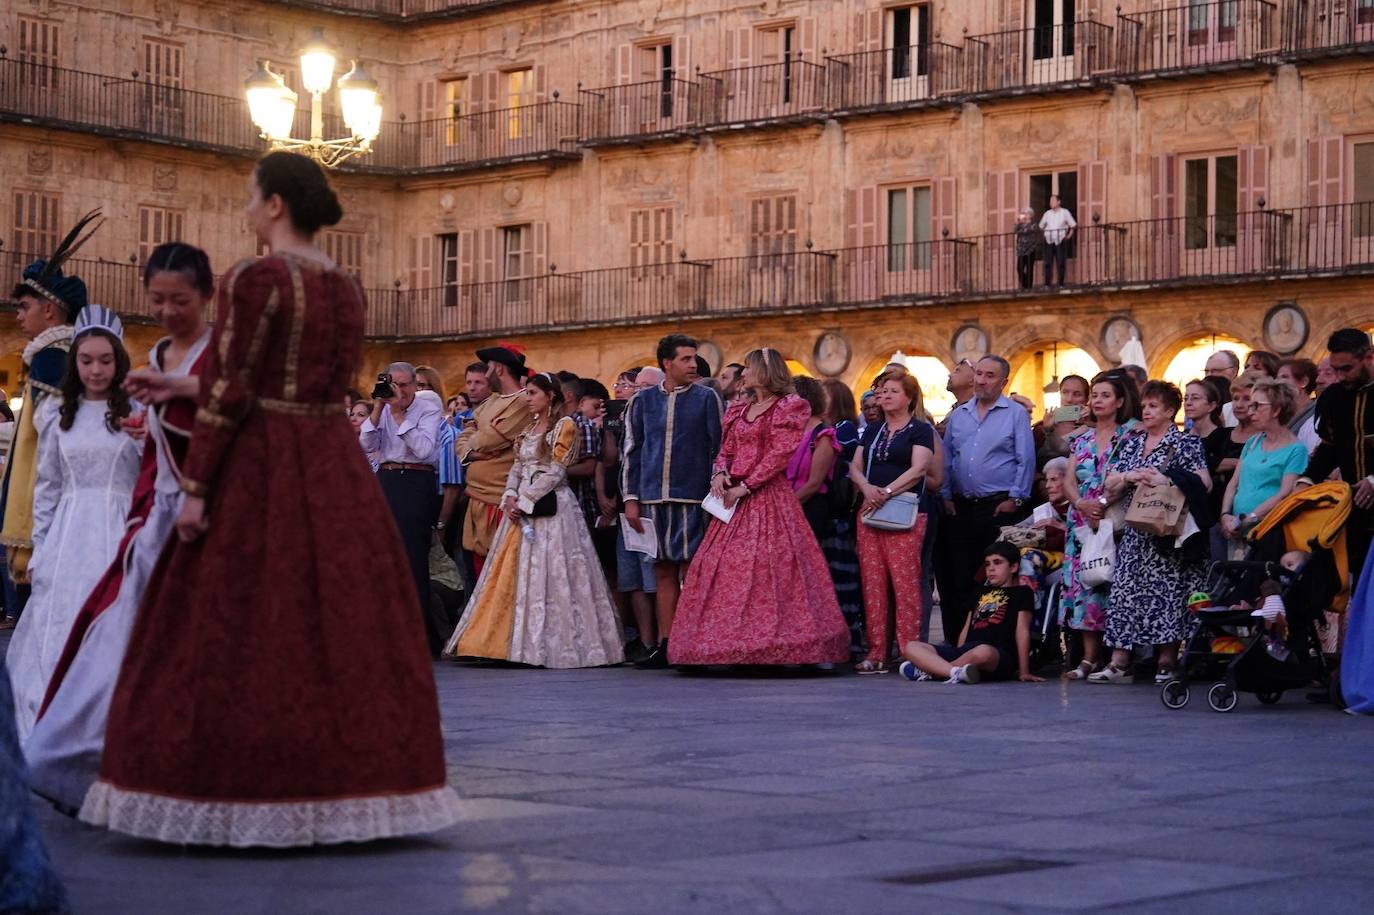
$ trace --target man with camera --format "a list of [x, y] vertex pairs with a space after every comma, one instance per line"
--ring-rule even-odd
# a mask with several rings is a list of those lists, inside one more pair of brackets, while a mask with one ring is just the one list
[[534, 421], [522, 395], [524, 379], [529, 375], [523, 352], [513, 344], [506, 343], [477, 351], [477, 357], [486, 364], [492, 393], [475, 411], [456, 442], [457, 455], [466, 468], [468, 505], [464, 520], [462, 546], [471, 555], [475, 574], [479, 575], [502, 517], [501, 503], [508, 475], [514, 463], [514, 446], [519, 437]]
[[429, 599], [429, 552], [433, 528], [440, 509], [437, 469], [440, 429], [443, 418], [443, 407], [436, 397], [417, 398], [416, 370], [410, 363], [396, 362], [380, 375], [372, 393], [373, 411], [360, 430], [360, 440], [364, 451], [377, 453], [380, 461], [377, 477], [402, 537], [416, 589], [419, 613], [425, 621], [432, 654], [437, 654], [442, 645], [441, 634], [433, 630], [426, 609]]

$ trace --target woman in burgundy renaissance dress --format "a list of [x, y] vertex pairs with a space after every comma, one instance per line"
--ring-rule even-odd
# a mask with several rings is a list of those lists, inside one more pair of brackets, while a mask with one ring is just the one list
[[191, 443], [182, 468], [183, 506], [175, 524], [178, 538], [161, 558], [136, 620], [110, 710], [100, 777], [85, 798], [80, 818], [121, 832], [174, 843], [281, 846], [366, 840], [442, 829], [456, 822], [459, 804], [446, 779], [433, 673], [398, 532], [341, 407], [360, 365], [365, 303], [356, 281], [335, 267], [311, 241], [321, 226], [336, 224], [343, 214], [319, 166], [302, 156], [275, 152], [261, 159], [250, 180], [247, 217], [272, 256], [238, 264], [221, 284], [218, 322], [203, 373]]
[[765, 347], [746, 356], [743, 383], [754, 391], [754, 401], [731, 404], [723, 421], [722, 444], [712, 481], [712, 492], [738, 507], [729, 523], [713, 520], [688, 571], [673, 627], [669, 661], [675, 665], [773, 665], [833, 663], [849, 660], [850, 633], [840, 611], [825, 559], [784, 471], [802, 439], [811, 411], [808, 403], [792, 392], [792, 378], [780, 353]]

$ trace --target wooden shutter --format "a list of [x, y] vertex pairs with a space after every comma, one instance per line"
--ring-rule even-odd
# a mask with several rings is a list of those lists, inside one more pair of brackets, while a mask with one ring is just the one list
[[533, 247], [532, 268], [529, 272], [528, 276], [539, 277], [548, 273], [548, 222], [534, 222], [530, 228], [533, 236]]
[[50, 255], [57, 244], [60, 200], [58, 196], [38, 191], [14, 190], [14, 222], [13, 243], [10, 250], [16, 254], [33, 257]]
[[413, 238], [410, 253], [409, 276], [409, 286], [412, 290], [427, 289], [435, 286], [434, 273], [435, 249], [438, 243], [436, 239], [428, 235], [421, 235]]
[[160, 245], [185, 238], [184, 227], [184, 215], [182, 211], [155, 206], [140, 206], [138, 212], [139, 236], [137, 256], [139, 264], [146, 264], [153, 250]]
[[626, 85], [635, 82], [635, 47], [630, 44], [622, 44], [617, 49], [615, 63], [615, 84], [620, 85]]
[[767, 253], [767, 239], [770, 233], [772, 221], [771, 201], [767, 198], [755, 198], [750, 201], [749, 230], [749, 255], [753, 258]]
[[949, 291], [956, 287], [960, 279], [957, 258], [959, 246], [955, 240], [957, 236], [957, 179], [952, 176], [941, 176], [931, 179], [931, 234], [933, 249], [936, 256], [931, 259], [937, 274], [932, 280], [932, 291]]
[[477, 263], [477, 233], [473, 230], [464, 230], [458, 233], [459, 253], [459, 285], [468, 285], [478, 282]]
[[547, 67], [541, 64], [533, 67], [533, 97], [536, 104], [544, 102], [548, 100], [547, 76]]
[[1178, 167], [1176, 154], [1166, 153], [1155, 156], [1152, 160], [1150, 178], [1151, 217], [1154, 221], [1150, 232], [1151, 252], [1151, 272], [1156, 279], [1168, 279], [1177, 275], [1179, 255], [1177, 192]]
[[1268, 148], [1264, 146], [1240, 147], [1237, 153], [1237, 209], [1238, 254], [1242, 261], [1238, 266], [1242, 271], [1260, 269], [1267, 263], [1270, 241], [1267, 218], [1261, 211], [1260, 201], [1268, 202]]
[[20, 83], [29, 87], [45, 89], [58, 89], [60, 75], [56, 70], [60, 65], [60, 29], [58, 23], [34, 18], [20, 16], [18, 22], [18, 61], [30, 65], [20, 71]]
[[677, 80], [689, 81], [694, 78], [692, 36], [688, 35], [678, 35], [672, 39], [672, 48], [674, 67]]
[[434, 80], [424, 80], [416, 84], [416, 117], [418, 121], [423, 122], [431, 121], [437, 118], [437, 110], [439, 90], [439, 84]]
[[173, 88], [181, 88], [183, 84], [183, 50], [181, 46], [155, 39], [144, 39], [144, 63], [145, 79], [158, 85]]
[[1307, 169], [1307, 189], [1308, 216], [1303, 229], [1308, 234], [1307, 249], [1308, 266], [1321, 267], [1344, 265], [1345, 233], [1342, 220], [1344, 193], [1345, 144], [1343, 136], [1325, 136], [1308, 142]]
[[875, 51], [883, 48], [884, 38], [884, 29], [883, 24], [884, 10], [876, 8], [860, 11], [855, 16], [854, 49], [859, 52]]
[[497, 268], [498, 252], [498, 244], [497, 229], [493, 227], [487, 227], [480, 230], [480, 265], [479, 282], [494, 282], [501, 278]]
[[817, 20], [813, 17], [804, 17], [799, 20], [797, 29], [798, 49], [801, 53], [803, 60], [818, 64], [820, 63], [818, 52], [818, 27]]
[[1334, 206], [1342, 202], [1343, 194], [1344, 138], [1340, 136], [1325, 136], [1308, 142], [1307, 171], [1307, 205], [1315, 207], [1324, 206]]
[[1079, 185], [1080, 189], [1079, 212], [1074, 214], [1078, 222], [1084, 227], [1094, 225], [1094, 216], [1098, 217], [1099, 222], [1104, 223], [1108, 220], [1107, 207], [1107, 161], [1098, 160], [1079, 164]]
[[1019, 198], [1018, 187], [1018, 172], [1014, 169], [987, 173], [986, 190], [986, 233], [997, 235], [1014, 231]]
[[1268, 147], [1262, 146], [1241, 147], [1238, 151], [1238, 208], [1240, 212], [1251, 212], [1261, 209], [1260, 201], [1265, 200], [1268, 205]]
[[727, 30], [726, 37], [726, 69], [736, 69], [751, 66], [753, 62], [754, 29], [748, 28]]
[[342, 270], [361, 280], [363, 271], [363, 261], [365, 238], [363, 232], [335, 230], [326, 230], [322, 235], [322, 249]]
[[1169, 219], [1178, 215], [1176, 197], [1177, 173], [1177, 155], [1165, 153], [1153, 157], [1151, 164], [1150, 184], [1151, 204], [1150, 211], [1152, 219]]
[[845, 212], [846, 226], [844, 243], [846, 248], [840, 262], [846, 297], [851, 302], [870, 301], [877, 297], [881, 256], [877, 247], [879, 242], [880, 187], [871, 186], [845, 191]]
[[1079, 241], [1076, 269], [1078, 282], [1099, 282], [1106, 278], [1107, 265], [1105, 261], [1106, 256], [1107, 188], [1107, 164], [1104, 159], [1080, 164], [1078, 168], [1079, 212], [1073, 214], [1080, 226], [1076, 235]]

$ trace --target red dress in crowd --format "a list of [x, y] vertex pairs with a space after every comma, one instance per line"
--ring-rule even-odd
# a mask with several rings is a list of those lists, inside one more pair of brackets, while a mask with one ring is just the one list
[[737, 664], [775, 665], [847, 661], [851, 639], [837, 601], [825, 559], [784, 471], [802, 438], [811, 412], [807, 403], [795, 395], [785, 395], [750, 422], [747, 403], [731, 405], [723, 422], [722, 445], [714, 470], [725, 470], [750, 490], [728, 524], [713, 520], [690, 566], [678, 606], [669, 643], [670, 663], [684, 665]]
[[176, 843], [283, 846], [363, 840], [436, 830], [456, 821], [459, 802], [446, 782], [437, 700], [430, 659], [399, 534], [342, 406], [360, 364], [365, 302], [353, 278], [296, 257], [275, 256], [239, 264], [221, 285], [218, 324], [204, 371], [193, 434], [183, 468], [183, 489], [207, 497], [208, 532], [190, 545], [173, 539], [154, 573], [134, 626], [111, 706], [99, 779], [87, 795], [80, 818], [121, 832]]

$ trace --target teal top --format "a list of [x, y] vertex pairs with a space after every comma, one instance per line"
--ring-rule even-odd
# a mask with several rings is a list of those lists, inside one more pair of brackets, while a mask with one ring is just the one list
[[1239, 479], [1232, 506], [1232, 513], [1238, 515], [1251, 513], [1262, 503], [1277, 493], [1286, 474], [1301, 475], [1306, 468], [1309, 456], [1306, 448], [1299, 440], [1272, 450], [1267, 450], [1262, 446], [1265, 437], [1262, 433], [1249, 438], [1242, 450], [1239, 466]]

